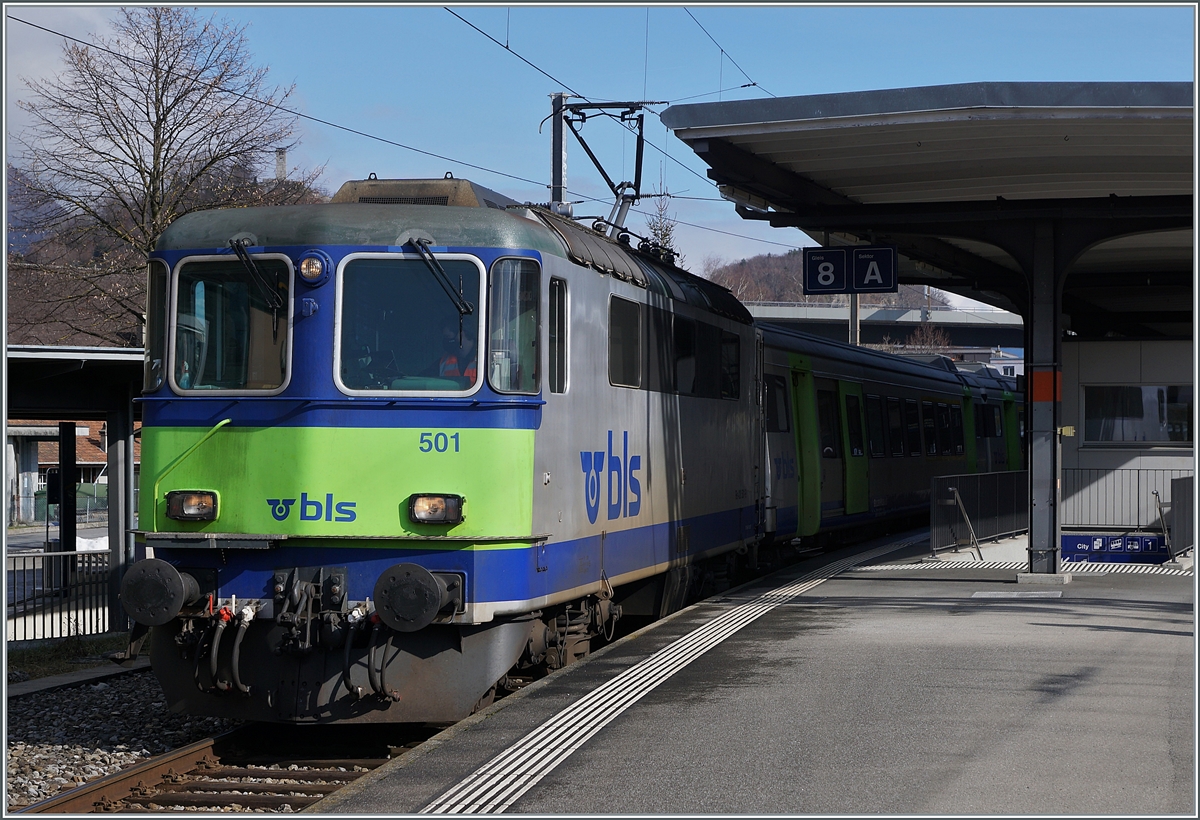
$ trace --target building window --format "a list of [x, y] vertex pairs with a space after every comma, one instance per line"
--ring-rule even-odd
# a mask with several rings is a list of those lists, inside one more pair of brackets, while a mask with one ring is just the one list
[[1191, 443], [1193, 439], [1191, 424], [1193, 401], [1193, 385], [1175, 385], [1171, 386], [1084, 386], [1084, 442], [1121, 443], [1143, 442], [1166, 443]]

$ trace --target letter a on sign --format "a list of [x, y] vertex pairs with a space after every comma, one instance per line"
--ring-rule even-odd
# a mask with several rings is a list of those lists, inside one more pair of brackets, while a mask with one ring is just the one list
[[896, 273], [896, 249], [889, 246], [860, 246], [852, 249], [852, 291], [862, 293], [897, 292], [898, 281]]

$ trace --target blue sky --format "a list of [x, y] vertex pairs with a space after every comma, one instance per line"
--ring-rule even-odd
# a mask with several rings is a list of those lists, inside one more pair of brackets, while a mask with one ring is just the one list
[[[1191, 5], [934, 5], [639, 5], [293, 6], [202, 5], [200, 12], [247, 24], [251, 52], [275, 83], [296, 86], [291, 105], [306, 114], [513, 177], [482, 171], [306, 121], [300, 122], [300, 144], [288, 158], [304, 167], [326, 165], [323, 184], [331, 193], [346, 179], [366, 177], [441, 177], [447, 170], [522, 200], [546, 201], [551, 163], [549, 126], [538, 128], [550, 111], [549, 94], [570, 89], [593, 100], [714, 101], [985, 81], [1191, 81], [1195, 72], [1195, 8]], [[643, 190], [663, 185], [675, 195], [669, 212], [680, 222], [676, 233], [688, 267], [698, 271], [714, 260], [730, 261], [810, 243], [797, 231], [741, 221], [706, 178], [704, 165], [649, 114]], [[59, 68], [60, 38], [6, 19], [6, 134], [24, 124], [13, 104], [22, 94], [21, 76], [44, 76]], [[18, 17], [81, 39], [104, 31], [115, 7], [5, 4], [6, 18]], [[614, 180], [633, 178], [634, 139], [602, 118], [587, 121], [583, 132]], [[612, 196], [582, 150], [574, 141], [569, 146], [568, 184], [574, 199], [606, 199], [576, 206], [576, 213], [607, 215]], [[642, 230], [645, 217], [634, 212], [628, 226]], [[458, 15], [511, 49], [496, 44], [454, 15]], [[637, 209], [650, 214], [649, 199]]]

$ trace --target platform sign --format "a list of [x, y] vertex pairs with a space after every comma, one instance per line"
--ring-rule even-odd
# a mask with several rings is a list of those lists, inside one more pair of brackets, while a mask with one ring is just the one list
[[861, 246], [844, 248], [804, 248], [803, 253], [803, 283], [805, 292], [811, 294], [883, 293], [898, 291], [896, 248], [889, 246]]
[[803, 249], [803, 289], [806, 294], [836, 294], [849, 293], [849, 278], [847, 272], [847, 250], [817, 247]]
[[1082, 563], [1138, 563], [1159, 564], [1171, 559], [1161, 536], [1142, 533], [1111, 533], [1065, 534], [1061, 536], [1061, 556], [1063, 564]]
[[898, 292], [898, 281], [896, 271], [896, 249], [891, 247], [859, 247], [852, 250], [852, 291], [858, 293]]

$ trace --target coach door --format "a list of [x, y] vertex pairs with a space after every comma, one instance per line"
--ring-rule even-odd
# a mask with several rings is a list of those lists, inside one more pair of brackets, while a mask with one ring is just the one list
[[844, 489], [845, 483], [844, 452], [839, 408], [837, 384], [832, 380], [816, 379], [816, 392], [821, 471], [821, 517], [826, 518], [843, 515], [845, 511]]

